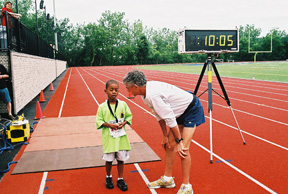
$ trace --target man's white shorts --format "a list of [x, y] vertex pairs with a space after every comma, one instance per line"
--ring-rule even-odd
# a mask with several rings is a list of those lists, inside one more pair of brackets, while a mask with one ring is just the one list
[[113, 162], [115, 158], [118, 161], [125, 161], [129, 159], [129, 152], [126, 150], [121, 150], [117, 152], [108, 153], [104, 153], [102, 157], [102, 159], [108, 162]]

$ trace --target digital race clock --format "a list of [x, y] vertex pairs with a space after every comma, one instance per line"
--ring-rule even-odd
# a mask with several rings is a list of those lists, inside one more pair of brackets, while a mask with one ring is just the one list
[[217, 53], [238, 52], [239, 50], [239, 38], [238, 29], [234, 30], [199, 30], [183, 29], [178, 32], [178, 53]]

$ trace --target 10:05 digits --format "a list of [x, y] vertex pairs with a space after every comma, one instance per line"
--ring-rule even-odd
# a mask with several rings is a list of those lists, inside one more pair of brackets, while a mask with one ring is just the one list
[[200, 37], [199, 36], [196, 40], [196, 36], [192, 35], [191, 37], [191, 41], [192, 45], [196, 45], [196, 44], [200, 46], [212, 46], [210, 47], [217, 46], [233, 46], [233, 35], [222, 35], [218, 36], [212, 35], [202, 35], [200, 40]]
[[[219, 38], [214, 35], [208, 35], [210, 36], [205, 36], [205, 46], [215, 46], [215, 44], [219, 44], [219, 46], [231, 46], [233, 45], [232, 35], [220, 35]], [[227, 45], [226, 44], [227, 42]]]

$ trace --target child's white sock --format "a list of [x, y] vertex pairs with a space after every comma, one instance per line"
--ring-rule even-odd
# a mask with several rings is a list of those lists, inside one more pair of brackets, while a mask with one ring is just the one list
[[172, 177], [168, 177], [164, 175], [163, 177], [165, 181], [169, 182], [170, 180], [171, 182]]
[[106, 175], [106, 178], [110, 178], [108, 177], [112, 178], [112, 175]]
[[118, 180], [124, 179], [122, 178], [118, 178]]

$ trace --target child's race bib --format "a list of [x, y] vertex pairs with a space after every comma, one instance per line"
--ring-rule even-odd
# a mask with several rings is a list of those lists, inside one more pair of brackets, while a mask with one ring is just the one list
[[[124, 129], [124, 127], [120, 128], [122, 129], [113, 129], [109, 128], [110, 134], [111, 137], [115, 138], [120, 137], [126, 135], [126, 133]], [[115, 124], [117, 123], [116, 120], [112, 120], [108, 122], [111, 124]], [[118, 119], [118, 123], [122, 123], [123, 122], [123, 118], [119, 118], [121, 119]]]

